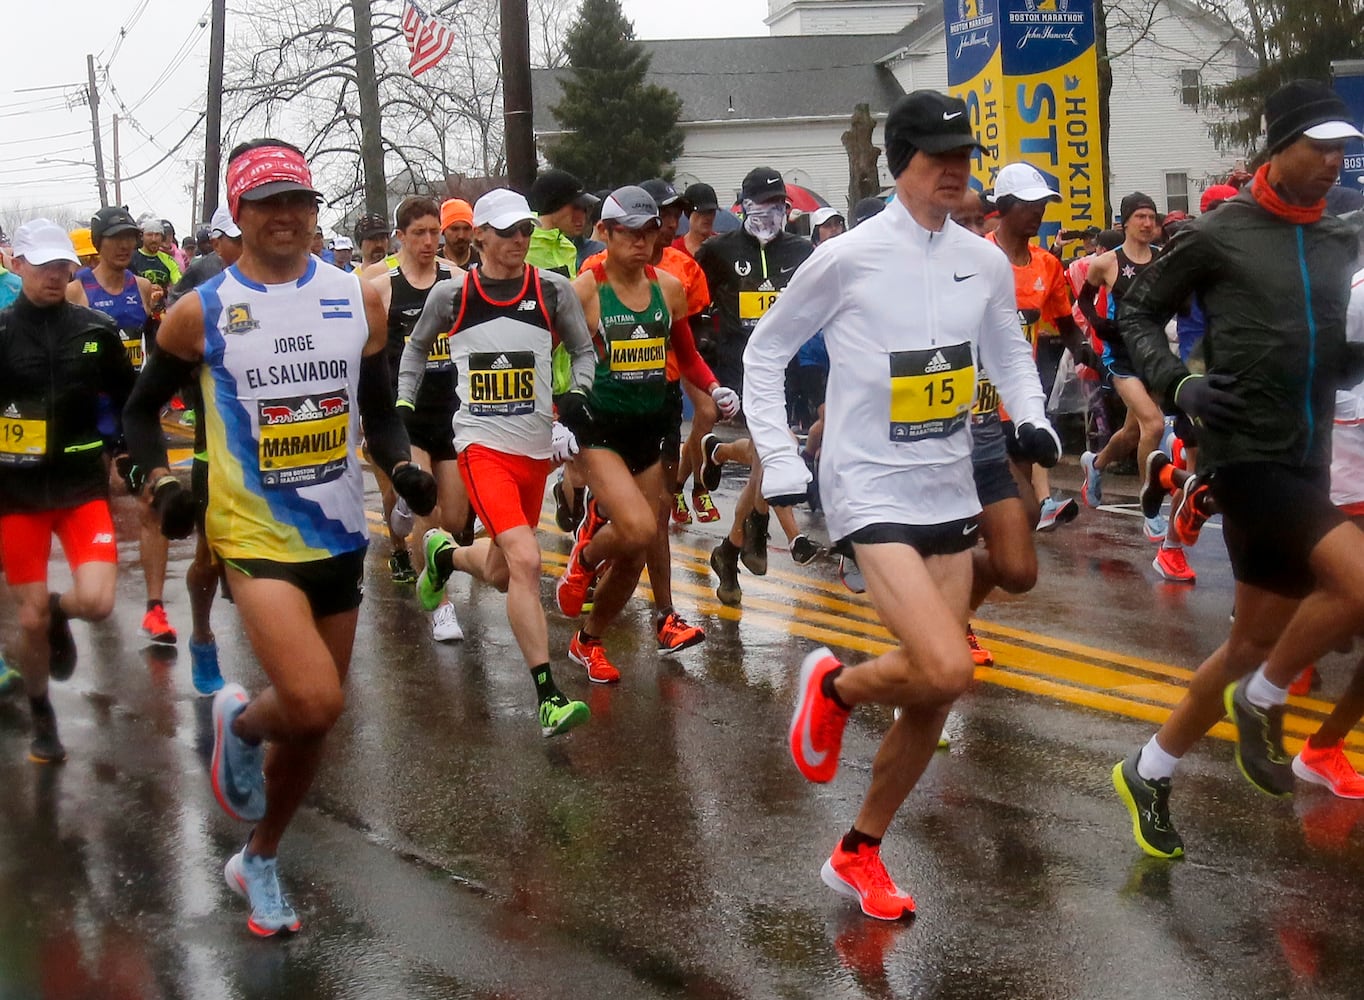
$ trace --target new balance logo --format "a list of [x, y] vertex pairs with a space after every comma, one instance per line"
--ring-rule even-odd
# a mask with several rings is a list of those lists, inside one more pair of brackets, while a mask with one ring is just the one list
[[490, 369], [509, 369], [514, 367], [505, 354], [501, 354], [491, 363]]
[[114, 540], [114, 536], [110, 533], [98, 533], [93, 536], [92, 542], [95, 544], [111, 544]]
[[537, 303], [533, 300], [522, 300], [517, 307], [517, 311], [534, 311], [537, 307]]
[[952, 366], [940, 351], [937, 351], [926, 365], [924, 371], [928, 374], [950, 370]]

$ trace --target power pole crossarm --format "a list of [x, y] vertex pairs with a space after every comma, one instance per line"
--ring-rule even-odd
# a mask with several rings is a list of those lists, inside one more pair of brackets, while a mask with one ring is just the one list
[[95, 164], [101, 207], [108, 207], [108, 198], [103, 161], [99, 119], [99, 98], [96, 80], [94, 56], [88, 53], [87, 58], [88, 82], [88, 101], [91, 113]]

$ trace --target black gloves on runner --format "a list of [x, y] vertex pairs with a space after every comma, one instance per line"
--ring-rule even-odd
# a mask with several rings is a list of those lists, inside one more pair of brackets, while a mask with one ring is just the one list
[[1013, 433], [1006, 437], [1007, 450], [1012, 457], [1047, 468], [1055, 466], [1059, 459], [1061, 450], [1059, 439], [1050, 426], [1038, 427], [1030, 423], [1023, 423], [1013, 426]]
[[436, 506], [438, 496], [436, 482], [431, 474], [415, 464], [409, 462], [392, 471], [390, 477], [395, 490], [407, 503], [412, 512], [420, 516], [427, 516]]
[[1122, 343], [1118, 325], [1114, 320], [1104, 317], [1099, 317], [1091, 321], [1095, 334], [1102, 340], [1109, 342]]
[[557, 397], [554, 402], [560, 423], [574, 433], [575, 437], [579, 436], [592, 419], [586, 393], [579, 389], [573, 389]]
[[1097, 372], [1102, 373], [1102, 361], [1089, 342], [1085, 340], [1078, 345], [1078, 352], [1072, 352], [1076, 364], [1082, 364]]
[[1244, 401], [1229, 390], [1236, 384], [1236, 377], [1230, 374], [1212, 373], [1205, 376], [1191, 375], [1184, 378], [1175, 389], [1173, 402], [1195, 422], [1213, 429], [1223, 429], [1228, 427], [1240, 417], [1245, 405]]
[[151, 508], [158, 515], [161, 533], [167, 538], [177, 540], [186, 538], [194, 531], [196, 520], [196, 505], [191, 492], [185, 489], [175, 477], [167, 475], [157, 481], [152, 491]]

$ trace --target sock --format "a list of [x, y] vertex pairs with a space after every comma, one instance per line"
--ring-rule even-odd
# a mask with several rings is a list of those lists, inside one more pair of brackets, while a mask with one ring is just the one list
[[41, 716], [53, 716], [54, 712], [47, 694], [46, 693], [40, 696], [29, 696], [29, 702], [31, 714], [34, 718]]
[[1175, 466], [1171, 463], [1164, 466], [1158, 475], [1158, 479], [1160, 486], [1168, 492], [1174, 492], [1178, 488], [1174, 481]]
[[163, 607], [163, 601], [159, 599], [148, 599], [146, 603], [146, 610], [149, 612], [159, 607]]
[[851, 707], [844, 703], [837, 693], [835, 683], [837, 678], [845, 668], [842, 665], [828, 672], [821, 681], [821, 692], [832, 700], [844, 711], [851, 711]]
[[1246, 697], [1251, 704], [1262, 709], [1269, 709], [1284, 705], [1288, 697], [1287, 688], [1278, 687], [1268, 680], [1265, 674], [1266, 664], [1262, 664], [1249, 679], [1246, 688]]
[[433, 560], [435, 570], [442, 580], [446, 579], [454, 573], [453, 557], [455, 549], [452, 545], [437, 552]]
[[1154, 734], [1140, 752], [1136, 767], [1137, 772], [1140, 777], [1147, 780], [1170, 779], [1180, 759], [1165, 751], [1159, 744]]
[[1162, 542], [1161, 548], [1171, 550], [1181, 550], [1185, 547], [1174, 538], [1173, 526], [1171, 527], [1167, 533], [1166, 537]]
[[583, 628], [578, 631], [578, 636], [581, 643], [590, 643], [598, 641], [597, 637], [587, 632], [585, 628]]
[[51, 617], [55, 620], [65, 619], [67, 616], [61, 606], [61, 595], [57, 593], [49, 593], [49, 612]]
[[557, 696], [562, 697], [561, 693], [557, 687], [552, 675], [550, 664], [547, 662], [534, 667], [530, 671], [536, 690], [537, 702], [543, 702]]
[[654, 612], [653, 621], [654, 627], [656, 632], [660, 628], [663, 623], [674, 610], [671, 605], [666, 607], [657, 607]]
[[854, 825], [842, 839], [841, 846], [844, 851], [854, 853], [861, 847], [865, 845], [874, 848], [879, 848], [883, 838], [875, 838], [858, 831]]

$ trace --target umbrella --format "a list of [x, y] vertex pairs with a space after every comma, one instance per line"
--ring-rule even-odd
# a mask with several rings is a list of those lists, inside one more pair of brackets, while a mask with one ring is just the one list
[[[793, 210], [805, 213], [811, 213], [822, 207], [830, 207], [829, 202], [821, 195], [802, 186], [789, 183], [786, 184], [787, 197]], [[731, 209], [737, 216], [742, 214], [742, 204], [737, 202]]]

